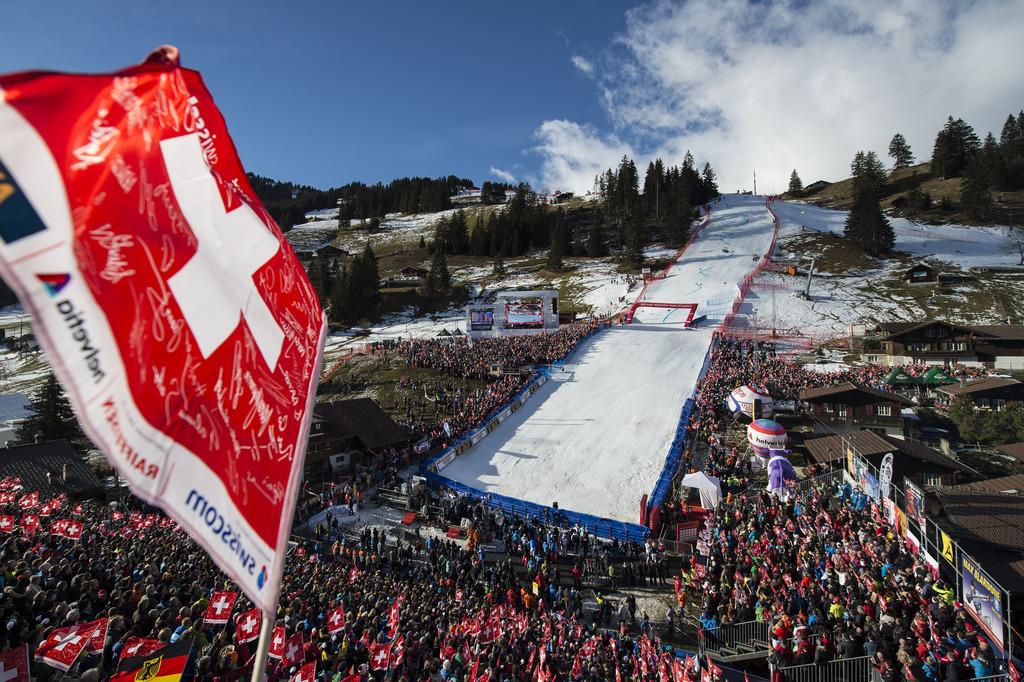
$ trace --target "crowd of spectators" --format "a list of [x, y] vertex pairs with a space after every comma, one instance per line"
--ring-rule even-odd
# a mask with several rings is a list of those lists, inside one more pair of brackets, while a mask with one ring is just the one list
[[[671, 668], [672, 660], [638, 626], [610, 632], [598, 628], [606, 614], [599, 608], [584, 612], [582, 562], [601, 555], [614, 562], [642, 559], [647, 548], [600, 543], [581, 529], [551, 527], [541, 522], [498, 517], [482, 505], [462, 501], [462, 510], [474, 525], [503, 540], [506, 551], [488, 556], [481, 545], [471, 546], [440, 538], [367, 529], [353, 536], [302, 543], [292, 551], [286, 566], [276, 623], [289, 638], [301, 631], [304, 643], [298, 660], [270, 661], [270, 680], [288, 679], [304, 664], [316, 660], [319, 680], [453, 680], [656, 679], [658, 668]], [[67, 679], [96, 680], [110, 677], [128, 648], [142, 641], [157, 646], [191, 639], [197, 681], [238, 680], [250, 675], [257, 642], [240, 642], [237, 624], [252, 605], [240, 596], [228, 625], [209, 625], [203, 618], [214, 590], [233, 589], [203, 550], [175, 525], [158, 513], [129, 500], [116, 508], [92, 501], [58, 513], [80, 520], [85, 529], [77, 542], [46, 534], [10, 533], [0, 547], [3, 620], [8, 626], [0, 631], [0, 650], [27, 645], [32, 652], [54, 629], [106, 619], [106, 637], [79, 656]], [[60, 679], [63, 673], [37, 661], [32, 679]], [[333, 629], [327, 619], [341, 605], [345, 626]], [[375, 665], [386, 647], [386, 666]]]
[[[534, 367], [562, 360], [584, 339], [603, 325], [599, 321], [588, 321], [564, 325], [552, 333], [479, 339], [464, 337], [437, 339], [415, 339], [377, 342], [370, 347], [374, 354], [385, 359], [398, 357], [410, 368], [428, 368], [460, 380], [469, 379], [487, 382], [484, 388], [470, 389], [454, 384], [439, 389], [435, 386], [430, 399], [438, 402], [448, 416], [431, 421], [416, 417], [407, 404], [405, 423], [412, 428], [416, 438], [429, 438], [432, 445], [445, 445], [474, 428], [500, 407], [512, 399], [528, 382]], [[407, 388], [415, 384], [409, 378]]]
[[785, 499], [762, 492], [740, 496], [709, 516], [698, 545], [698, 555], [686, 576], [690, 597], [700, 608], [700, 621], [711, 638], [720, 625], [758, 620], [770, 623], [772, 658], [776, 666], [826, 662], [838, 658], [870, 656], [881, 680], [956, 681], [988, 676], [997, 670], [994, 652], [968, 616], [954, 602], [954, 590], [935, 576], [920, 554], [912, 554], [895, 531], [895, 524], [879, 515], [879, 506], [846, 483], [797, 493]]

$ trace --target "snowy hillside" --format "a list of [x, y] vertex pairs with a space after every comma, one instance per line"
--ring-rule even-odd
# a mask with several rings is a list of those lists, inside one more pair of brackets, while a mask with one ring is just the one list
[[[841, 238], [847, 212], [800, 203], [774, 202], [773, 209], [780, 218], [780, 237], [775, 259], [778, 263], [774, 271], [765, 271], [756, 279], [737, 321], [738, 326], [765, 331], [774, 329], [785, 335], [804, 335], [817, 342], [849, 335], [849, 324], [872, 324], [888, 320], [911, 320], [933, 317], [976, 323], [996, 322], [1008, 317], [1020, 321], [1024, 308], [1018, 302], [1024, 292], [1024, 281], [1012, 275], [981, 272], [977, 268], [1018, 266], [1020, 258], [1015, 230], [1007, 226], [975, 227], [952, 225], [922, 225], [903, 218], [890, 218], [896, 237], [894, 257], [874, 260]], [[915, 264], [927, 262], [947, 278], [943, 284], [909, 285], [901, 278], [904, 272]], [[796, 296], [803, 291], [812, 258], [816, 259], [810, 301]], [[781, 272], [784, 265], [796, 265], [800, 271], [796, 277]]]

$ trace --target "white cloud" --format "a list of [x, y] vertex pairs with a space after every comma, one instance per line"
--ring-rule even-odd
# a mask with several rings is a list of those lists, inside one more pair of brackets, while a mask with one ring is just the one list
[[489, 172], [490, 174], [504, 182], [509, 183], [517, 183], [517, 178], [513, 173], [491, 165]]
[[1020, 36], [1024, 34], [1024, 3], [986, 0], [963, 4], [957, 0], [884, 0], [754, 3], [743, 0], [691, 0], [683, 4], [660, 0], [626, 13], [626, 27], [604, 54], [597, 94], [612, 124], [606, 131], [568, 121], [545, 121], [538, 130], [541, 184], [584, 191], [592, 185], [593, 173], [633, 151], [641, 169], [655, 155], [677, 164], [687, 149], [716, 168], [723, 192], [750, 187], [752, 171], [757, 169], [759, 191], [784, 191], [791, 169], [796, 168], [805, 182], [846, 178], [855, 151], [873, 149], [885, 159], [889, 138], [897, 131], [907, 136], [919, 161], [928, 159], [935, 134], [949, 114], [966, 119], [982, 135], [991, 130], [997, 134], [1007, 114], [1024, 106], [1024, 71], [1018, 67]]
[[588, 76], [593, 75], [595, 68], [593, 63], [581, 55], [573, 55], [571, 59], [572, 63], [579, 71]]
[[633, 148], [620, 140], [613, 134], [600, 135], [594, 127], [564, 120], [552, 120], [544, 122], [536, 132], [540, 144], [533, 149], [542, 156], [541, 175], [539, 179], [531, 179], [531, 184], [541, 189], [583, 192], [592, 189], [596, 175], [619, 162], [623, 155], [636, 156]]

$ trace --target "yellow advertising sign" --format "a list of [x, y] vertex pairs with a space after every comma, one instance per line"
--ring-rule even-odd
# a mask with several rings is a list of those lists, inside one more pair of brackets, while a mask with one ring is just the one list
[[941, 554], [946, 560], [952, 564], [954, 560], [953, 544], [950, 536], [943, 531], [940, 530], [941, 544]]

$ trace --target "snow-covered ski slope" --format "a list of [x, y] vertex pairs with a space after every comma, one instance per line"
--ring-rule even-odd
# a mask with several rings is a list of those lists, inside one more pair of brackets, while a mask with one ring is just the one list
[[475, 488], [547, 505], [558, 502], [560, 508], [622, 521], [637, 522], [641, 495], [651, 492], [663, 468], [684, 401], [691, 396], [715, 326], [728, 311], [739, 281], [756, 266], [753, 255], [760, 257], [772, 242], [772, 222], [761, 198], [730, 195], [715, 205], [711, 223], [664, 278], [647, 288], [647, 300], [665, 303], [698, 303], [697, 315], [709, 314], [709, 319], [696, 329], [682, 329], [687, 310], [638, 308], [633, 325], [612, 327], [590, 338], [525, 405], [475, 446], [442, 470], [443, 475]]

